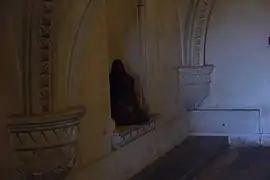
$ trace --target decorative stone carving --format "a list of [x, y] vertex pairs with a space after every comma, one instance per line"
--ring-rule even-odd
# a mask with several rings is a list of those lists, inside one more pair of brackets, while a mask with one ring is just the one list
[[[190, 3], [190, 7], [186, 21], [186, 24], [179, 24], [182, 28], [184, 25], [184, 34], [182, 31], [182, 46], [185, 47], [182, 51], [183, 55], [182, 64], [179, 70], [179, 76], [180, 84], [185, 101], [186, 108], [189, 110], [195, 109], [199, 107], [204, 99], [209, 95], [209, 91], [211, 80], [211, 74], [215, 66], [205, 64], [205, 48], [207, 33], [208, 26], [211, 13], [213, 6], [215, 0], [192, 0]], [[179, 17], [179, 22], [182, 22], [181, 17]]]
[[211, 76], [211, 74], [214, 68], [214, 66], [208, 65], [204, 66], [193, 67], [183, 68], [179, 68], [180, 84], [182, 88], [182, 90], [185, 106], [188, 110], [193, 110], [198, 108], [204, 100], [209, 94], [210, 90]]
[[25, 15], [24, 21], [25, 20], [22, 32], [24, 37], [22, 42], [23, 46], [23, 56], [21, 60], [21, 68], [22, 73], [21, 75], [23, 84], [24, 106], [24, 114], [39, 113], [50, 112], [53, 108], [53, 82], [53, 42], [52, 38], [53, 16], [54, 8], [53, 10], [54, 0], [30, 0], [25, 2], [24, 17]]
[[41, 111], [43, 112], [47, 112], [51, 110], [52, 88], [52, 52], [51, 31], [52, 24], [53, 4], [53, 0], [43, 0], [41, 1], [42, 7], [42, 12], [39, 21], [40, 22], [39, 27], [39, 37], [38, 37], [40, 56], [40, 68], [41, 66], [40, 73], [40, 101]]
[[113, 132], [112, 141], [112, 148], [116, 150], [128, 144], [134, 140], [147, 133], [155, 129], [155, 120], [153, 119], [151, 120], [145, 124], [141, 125], [129, 126], [128, 128], [127, 126], [123, 127], [118, 127], [114, 133]]
[[10, 133], [10, 137], [11, 145], [14, 151], [13, 151], [11, 160], [12, 160], [14, 180], [28, 179], [39, 180], [39, 179], [46, 180], [51, 180], [64, 179], [70, 170], [74, 167], [76, 159], [76, 147], [79, 130], [79, 121], [82, 117], [85, 111], [83, 108], [72, 108], [65, 112], [61, 112], [53, 114], [41, 115], [34, 115], [30, 117], [13, 117], [14, 123], [8, 125], [8, 129]]
[[191, 52], [191, 58], [193, 62], [192, 65], [197, 65], [202, 66], [206, 63], [204, 61], [205, 55], [205, 45], [207, 32], [208, 24], [212, 9], [214, 0], [200, 0], [198, 3], [194, 16], [193, 28], [193, 32], [190, 38], [192, 42], [191, 46], [191, 50], [193, 50], [193, 52]]
[[185, 50], [185, 57], [184, 55], [185, 60], [183, 61], [182, 66], [203, 66], [205, 63], [205, 46], [208, 27], [209, 21], [211, 14], [213, 6], [215, 0], [192, 0], [190, 3], [190, 7], [188, 15], [184, 29], [184, 36], [186, 36], [182, 38], [183, 42], [182, 44], [186, 47]]
[[61, 112], [55, 110], [54, 103], [57, 101], [54, 98], [54, 89], [53, 85], [55, 80], [54, 77], [58, 76], [57, 71], [53, 69], [53, 65], [56, 61], [53, 57], [53, 39], [52, 35], [54, 4], [54, 0], [31, 0], [26, 2], [24, 29], [23, 30], [25, 36], [23, 43], [24, 56], [21, 61], [22, 67], [23, 100], [24, 110], [21, 115], [11, 116], [11, 122], [8, 127], [10, 139], [10, 144], [12, 149], [11, 158], [12, 175], [14, 180], [24, 180], [28, 179], [39, 180], [60, 180], [65, 178], [70, 170], [74, 167], [76, 160], [76, 148], [79, 130], [79, 121], [85, 113], [85, 109], [81, 107], [68, 108], [64, 107], [65, 111]]

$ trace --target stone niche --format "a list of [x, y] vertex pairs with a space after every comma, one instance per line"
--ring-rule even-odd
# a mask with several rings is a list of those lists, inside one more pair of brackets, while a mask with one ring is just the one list
[[[112, 36], [117, 37], [117, 45], [115, 45], [115, 40], [109, 43], [110, 58], [121, 57], [125, 66], [127, 72], [135, 81], [135, 91], [138, 97], [138, 100], [142, 110], [148, 113], [150, 121], [139, 125], [134, 125], [116, 126], [111, 137], [111, 144], [113, 150], [118, 150], [126, 145], [131, 143], [142, 136], [150, 132], [155, 129], [155, 123], [157, 115], [152, 113], [148, 106], [148, 102], [149, 98], [145, 98], [148, 94], [149, 88], [148, 90], [147, 84], [149, 84], [150, 78], [144, 70], [147, 66], [149, 62], [147, 61], [145, 49], [145, 13], [146, 9], [144, 0], [138, 0], [131, 2], [120, 2], [123, 4], [115, 6], [115, 3], [112, 4], [108, 3], [110, 8], [108, 12], [111, 13], [118, 14], [118, 12], [114, 12], [119, 8], [129, 9], [129, 11], [121, 10], [126, 16], [119, 17], [118, 22], [120, 24], [117, 30], [112, 30], [115, 28], [115, 24], [111, 25], [109, 21], [109, 29], [112, 29], [109, 35], [111, 40]], [[128, 37], [123, 34], [122, 29], [132, 31], [127, 33]], [[127, 48], [125, 43], [128, 39], [131, 44], [130, 47]], [[129, 48], [134, 49], [130, 55]], [[114, 16], [111, 15], [107, 18], [109, 19]], [[111, 22], [115, 21], [115, 19], [111, 19]], [[123, 26], [124, 28], [120, 28]]]
[[[135, 78], [127, 71], [127, 75], [129, 75], [134, 80], [135, 86], [139, 87], [135, 87], [134, 91], [135, 95], [136, 93], [137, 99], [141, 113], [146, 113], [149, 119], [147, 122], [141, 123], [136, 124], [136, 123], [129, 125], [118, 125], [114, 124], [114, 129], [113, 133], [111, 137], [112, 147], [113, 150], [117, 150], [121, 148], [135, 140], [144, 135], [155, 129], [155, 121], [158, 115], [156, 114], [151, 113], [143, 91], [144, 88], [140, 82], [139, 78]], [[134, 75], [137, 77], [140, 77], [138, 76]], [[112, 121], [114, 121], [113, 118]], [[127, 121], [128, 123], [128, 118]]]
[[182, 38], [182, 58], [181, 67], [178, 69], [179, 73], [179, 81], [180, 88], [183, 94], [185, 103], [186, 109], [191, 110], [197, 109], [201, 105], [204, 100], [209, 94], [210, 85], [211, 81], [211, 75], [214, 69], [214, 65], [209, 65], [205, 63], [205, 50], [206, 46], [208, 25], [210, 20], [211, 14], [214, 4], [215, 0], [191, 0], [189, 6], [184, 24], [179, 15], [179, 19], [181, 30]]

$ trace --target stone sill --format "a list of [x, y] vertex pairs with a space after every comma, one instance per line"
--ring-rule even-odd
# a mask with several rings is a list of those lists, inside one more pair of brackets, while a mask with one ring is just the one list
[[[169, 151], [174, 147], [182, 142], [186, 138], [187, 134], [187, 130], [188, 124], [187, 119], [179, 116], [178, 117], [174, 116], [166, 117], [168, 116], [158, 115], [158, 117], [154, 118], [155, 124], [154, 130], [150, 131], [145, 135], [141, 136], [137, 140], [131, 142], [127, 145], [117, 150], [111, 152], [111, 153], [96, 161], [93, 164], [84, 166], [83, 167], [77, 166], [67, 180], [87, 180], [91, 179], [96, 180], [125, 180], [129, 179], [136, 174], [146, 167], [151, 164], [157, 159]], [[173, 121], [171, 117], [176, 117]]]
[[153, 115], [150, 121], [144, 124], [140, 125], [122, 126], [117, 127], [112, 136], [112, 146], [113, 150], [117, 150], [121, 148], [135, 140], [144, 135], [155, 129], [156, 123], [155, 124], [156, 115]]

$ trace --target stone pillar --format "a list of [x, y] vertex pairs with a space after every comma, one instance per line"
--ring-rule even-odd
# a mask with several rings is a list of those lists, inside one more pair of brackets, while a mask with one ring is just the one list
[[[57, 80], [59, 75], [57, 72], [57, 59], [55, 59], [53, 50], [55, 39], [52, 33], [55, 27], [54, 14], [56, 10], [55, 5], [55, 0], [26, 0], [24, 4], [22, 11], [18, 16], [22, 16], [23, 21], [21, 45], [21, 57], [18, 61], [19, 71], [19, 80], [21, 85], [22, 105], [22, 110], [20, 113], [11, 115], [7, 128], [9, 133], [11, 150], [11, 169], [12, 179], [16, 180], [27, 179], [39, 180], [40, 179], [45, 180], [64, 179], [75, 164], [76, 160], [76, 147], [79, 130], [79, 122], [86, 110], [82, 107], [69, 107], [67, 103], [65, 107], [56, 107], [57, 101], [55, 84], [59, 83]], [[13, 5], [15, 9], [16, 3]]]

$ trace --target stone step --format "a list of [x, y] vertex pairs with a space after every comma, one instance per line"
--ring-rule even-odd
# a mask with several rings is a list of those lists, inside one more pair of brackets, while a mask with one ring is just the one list
[[213, 161], [214, 158], [228, 148], [228, 137], [199, 137], [191, 136], [186, 139], [182, 144], [175, 148], [170, 152], [165, 155], [146, 168], [144, 170], [133, 177], [129, 180], [188, 180], [192, 178], [207, 164]]

